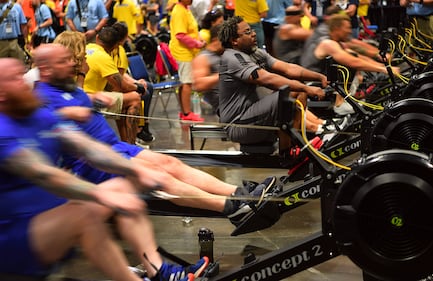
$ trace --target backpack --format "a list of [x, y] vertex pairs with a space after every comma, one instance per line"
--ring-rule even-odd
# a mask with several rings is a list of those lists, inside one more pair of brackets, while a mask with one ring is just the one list
[[160, 42], [159, 45], [159, 49], [157, 53], [156, 52], [155, 68], [156, 72], [159, 76], [163, 76], [168, 74], [171, 75], [177, 74], [178, 69], [178, 65], [176, 61], [172, 55], [168, 45], [164, 42]]
[[49, 9], [51, 16], [52, 20], [52, 24], [51, 27], [54, 31], [56, 35], [56, 36], [64, 31], [65, 31], [65, 27], [60, 24], [60, 20], [59, 19], [56, 15], [54, 11], [49, 7], [47, 6]]

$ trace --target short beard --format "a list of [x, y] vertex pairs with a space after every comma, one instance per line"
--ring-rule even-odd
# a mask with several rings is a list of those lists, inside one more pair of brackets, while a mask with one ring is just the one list
[[20, 118], [24, 118], [29, 116], [35, 112], [35, 110], [41, 107], [42, 103], [40, 99], [33, 93], [30, 91], [31, 92], [26, 92], [22, 93], [19, 97], [17, 96], [12, 96], [8, 101], [8, 105], [10, 109], [11, 107], [11, 116], [17, 117]]
[[66, 92], [74, 92], [77, 88], [76, 82], [75, 82], [73, 78], [65, 78], [67, 79], [58, 80], [54, 79], [49, 83], [53, 86]]
[[247, 55], [251, 55], [255, 53], [258, 47], [255, 45], [250, 48], [241, 50], [243, 52], [247, 54]]

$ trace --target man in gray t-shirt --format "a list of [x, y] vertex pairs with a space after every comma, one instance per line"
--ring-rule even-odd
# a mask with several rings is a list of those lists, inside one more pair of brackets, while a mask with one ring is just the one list
[[[220, 122], [271, 126], [275, 126], [277, 121], [278, 103], [278, 93], [274, 92], [260, 98], [257, 89], [260, 85], [275, 91], [281, 87], [287, 85], [292, 89], [291, 96], [296, 97], [305, 103], [306, 95], [324, 97], [323, 89], [316, 87], [307, 86], [297, 80], [320, 81], [324, 87], [327, 83], [326, 78], [323, 74], [310, 71], [300, 66], [283, 62], [274, 58], [256, 47], [256, 35], [249, 25], [240, 17], [232, 17], [224, 23], [218, 37], [225, 48], [221, 61], [219, 73], [220, 111]], [[257, 143], [277, 140], [277, 136], [274, 131], [236, 127], [231, 125], [228, 129], [229, 138], [233, 141], [245, 144]], [[290, 142], [284, 134], [277, 134], [280, 138], [280, 150], [290, 149]]]

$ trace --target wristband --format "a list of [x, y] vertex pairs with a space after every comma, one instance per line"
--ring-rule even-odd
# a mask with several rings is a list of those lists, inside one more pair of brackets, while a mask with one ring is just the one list
[[78, 72], [77, 75], [78, 76], [83, 76], [85, 79], [86, 75], [86, 74], [82, 72]]
[[137, 87], [136, 91], [140, 94], [144, 94], [145, 92], [145, 88], [142, 84], [138, 83], [134, 83]]

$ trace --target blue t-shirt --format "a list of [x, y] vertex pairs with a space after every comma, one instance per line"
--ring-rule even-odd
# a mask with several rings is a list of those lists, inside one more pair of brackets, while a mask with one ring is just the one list
[[80, 6], [81, 14], [81, 20], [78, 12], [77, 1], [69, 1], [66, 15], [66, 19], [72, 19], [77, 30], [81, 32], [85, 32], [81, 24], [82, 22], [86, 22], [87, 26], [87, 30], [95, 29], [99, 22], [103, 19], [108, 17], [108, 13], [102, 0], [77, 0]]
[[[41, 4], [35, 11], [35, 19], [38, 26], [44, 23], [47, 19], [52, 18], [51, 13], [48, 6], [44, 4]], [[47, 37], [53, 40], [56, 36], [55, 32], [51, 25], [47, 27], [38, 28], [37, 35], [43, 37]]]
[[[93, 138], [99, 141], [107, 144], [111, 146], [113, 150], [119, 153], [125, 158], [135, 157], [138, 153], [142, 151], [142, 148], [121, 141], [107, 122], [102, 114], [98, 112], [94, 112], [91, 117], [87, 122], [75, 122], [76, 125]], [[44, 103], [46, 107], [53, 111], [57, 110], [64, 107], [73, 106], [80, 106], [90, 108], [93, 106], [91, 101], [87, 94], [82, 90], [78, 88], [72, 92], [66, 92], [43, 82], [37, 82], [35, 90]], [[68, 168], [81, 177], [94, 183], [99, 183], [111, 178], [118, 176], [95, 169], [82, 160], [68, 156], [64, 156], [62, 165]]]
[[420, 4], [418, 3], [411, 3], [411, 5], [408, 5], [406, 9], [406, 11], [407, 15], [412, 16], [428, 16], [433, 14], [433, 6]]
[[[12, 8], [9, 12], [7, 16], [0, 25], [0, 40], [9, 39], [16, 39], [21, 34], [21, 25], [28, 23], [25, 17], [22, 9], [19, 4], [14, 4]], [[4, 14], [8, 7], [12, 2], [0, 3], [0, 14]]]
[[[0, 113], [0, 163], [23, 148], [37, 149], [46, 155], [53, 165], [57, 163], [62, 155], [60, 144], [56, 136], [56, 132], [62, 125], [57, 117], [50, 111], [46, 109], [39, 109], [33, 114], [27, 118], [14, 119]], [[59, 197], [49, 192], [22, 178], [12, 174], [0, 168], [0, 225], [3, 220], [22, 217], [30, 217], [57, 206], [65, 203], [67, 199]]]
[[[44, 103], [46, 107], [54, 111], [64, 107], [73, 106], [80, 106], [89, 108], [93, 108], [93, 104], [87, 94], [82, 89], [78, 88], [72, 92], [67, 92], [42, 82], [38, 82], [35, 88], [35, 90]], [[93, 138], [110, 145], [114, 145], [120, 141], [113, 129], [109, 125], [102, 114], [98, 112], [94, 112], [91, 117], [87, 122], [75, 122], [79, 127]]]

